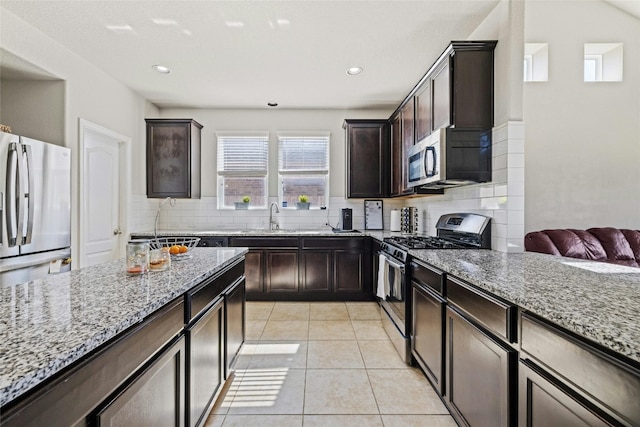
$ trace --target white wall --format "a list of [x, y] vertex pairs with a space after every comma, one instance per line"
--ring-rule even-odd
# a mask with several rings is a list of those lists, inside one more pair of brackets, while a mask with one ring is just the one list
[[[60, 45], [0, 6], [0, 47], [18, 57], [65, 81], [64, 113], [64, 145], [72, 149], [72, 255], [78, 249], [79, 215], [79, 205], [78, 182], [79, 177], [78, 128], [79, 119], [82, 118], [132, 138], [133, 142], [132, 152], [138, 157], [145, 151], [145, 127], [144, 118], [146, 114], [157, 114], [157, 110], [141, 97], [122, 84]], [[135, 167], [142, 168], [144, 163], [134, 163]]]
[[[526, 231], [554, 228], [624, 227], [640, 229], [640, 20], [602, 1], [527, 1], [525, 12], [525, 41], [549, 43], [549, 82], [526, 82], [524, 89], [524, 117], [527, 125], [526, 138]], [[582, 59], [584, 43], [611, 43], [622, 42], [624, 54], [623, 82], [583, 83], [583, 66]]]

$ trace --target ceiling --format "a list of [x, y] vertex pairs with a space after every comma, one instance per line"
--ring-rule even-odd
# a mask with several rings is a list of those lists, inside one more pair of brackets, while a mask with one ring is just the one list
[[[397, 106], [451, 40], [465, 40], [498, 3], [498, 0], [441, 0], [385, 1], [363, 0], [339, 1], [324, 0], [266, 1], [197, 1], [193, 0], [171, 1], [85, 1], [0, 0], [3, 7], [160, 107], [225, 108], [267, 108], [268, 101], [278, 103], [280, 108], [391, 108]], [[14, 78], [22, 74], [32, 79], [38, 72], [5, 52], [2, 58], [2, 78]], [[617, 7], [640, 17], [640, 1], [610, 0]], [[173, 71], [162, 76], [150, 68], [155, 64], [165, 65]], [[364, 71], [358, 76], [347, 76], [346, 69], [353, 66], [363, 67]], [[50, 78], [45, 71], [41, 69], [43, 78]]]
[[[397, 106], [451, 40], [465, 40], [496, 5], [498, 0], [442, 1], [431, 0], [411, 1], [138, 1], [1, 1], [3, 7], [160, 107], [229, 108], [267, 108], [267, 102], [277, 102], [280, 108], [389, 108]], [[16, 76], [15, 61], [3, 60], [3, 78]], [[151, 68], [155, 63], [171, 67], [171, 74], [161, 76]], [[362, 67], [364, 71], [358, 76], [347, 76], [346, 69], [353, 66]]]

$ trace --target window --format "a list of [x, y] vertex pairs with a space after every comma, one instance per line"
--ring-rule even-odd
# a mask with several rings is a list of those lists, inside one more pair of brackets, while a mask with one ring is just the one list
[[525, 43], [524, 50], [524, 82], [535, 82], [548, 81], [548, 43]]
[[623, 43], [584, 43], [584, 82], [590, 82], [623, 81]]
[[217, 133], [218, 146], [217, 151], [218, 193], [218, 209], [232, 208], [246, 196], [250, 197], [250, 208], [267, 208], [268, 156], [268, 133], [262, 132], [260, 133], [250, 134]]
[[295, 207], [298, 200], [298, 196], [303, 195], [307, 196], [312, 209], [328, 206], [329, 164], [329, 150], [330, 132], [323, 133], [304, 134], [298, 133], [279, 133], [279, 199], [283, 207]]

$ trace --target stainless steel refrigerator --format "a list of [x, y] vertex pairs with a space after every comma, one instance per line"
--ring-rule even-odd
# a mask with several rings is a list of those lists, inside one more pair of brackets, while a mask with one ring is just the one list
[[5, 286], [34, 280], [59, 271], [66, 271], [70, 270], [71, 220], [71, 151], [67, 148], [16, 135], [0, 132], [0, 285]]

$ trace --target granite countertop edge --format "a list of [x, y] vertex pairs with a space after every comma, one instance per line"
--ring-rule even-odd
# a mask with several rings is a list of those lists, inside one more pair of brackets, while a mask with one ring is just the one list
[[[72, 364], [115, 337], [129, 328], [141, 322], [151, 314], [177, 298], [183, 295], [192, 288], [235, 262], [249, 250], [246, 248], [232, 248], [233, 255], [193, 275], [178, 275], [177, 280], [181, 284], [149, 302], [116, 323], [112, 323], [91, 334], [91, 336], [71, 348], [67, 348], [55, 357], [51, 357], [45, 363], [23, 375], [8, 381], [4, 378], [0, 378], [0, 407], [19, 397], [39, 384]], [[92, 270], [105, 267], [105, 263], [95, 267], [89, 267], [75, 271], [89, 275]], [[123, 259], [106, 264], [113, 268], [122, 269]], [[171, 264], [177, 264], [184, 269], [187, 264], [183, 261], [175, 261]], [[3, 351], [4, 343], [0, 348], [0, 358], [4, 359], [6, 355]], [[32, 282], [35, 283], [41, 282], [47, 286], [48, 279]], [[221, 249], [207, 248], [203, 251], [217, 251]], [[166, 272], [150, 272], [150, 275], [162, 274]], [[52, 276], [51, 282], [56, 281], [57, 277]], [[52, 282], [52, 287], [57, 285]]]
[[487, 250], [410, 250], [411, 256], [494, 295], [631, 360], [636, 364], [640, 363], [640, 329], [633, 314], [640, 311], [640, 274], [601, 274], [566, 265], [588, 263], [589, 261], [530, 252], [518, 253], [504, 253]]

